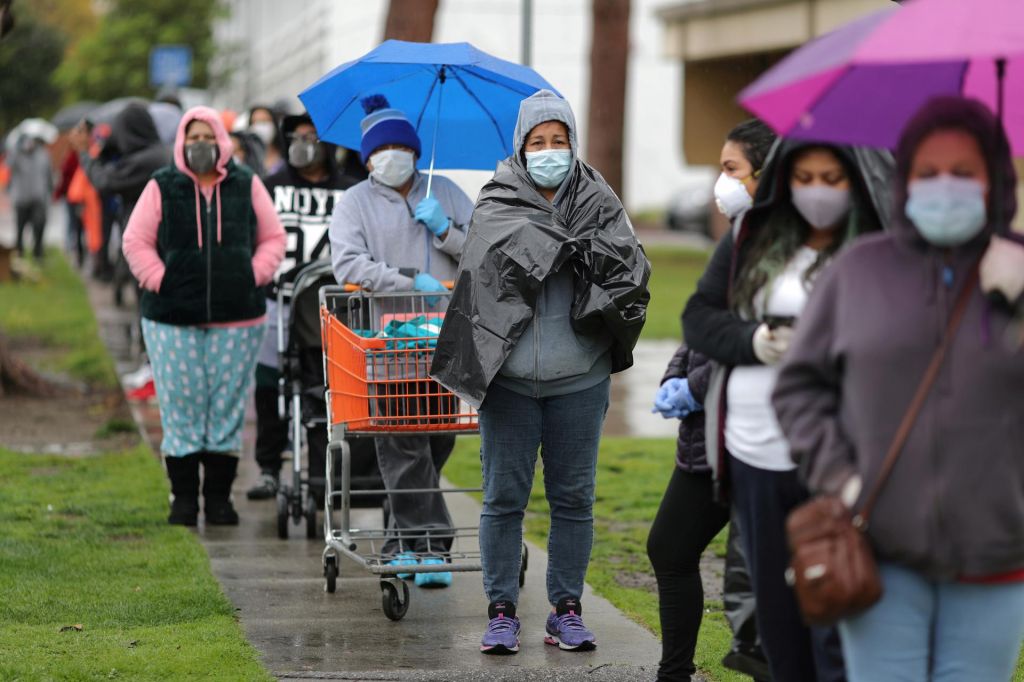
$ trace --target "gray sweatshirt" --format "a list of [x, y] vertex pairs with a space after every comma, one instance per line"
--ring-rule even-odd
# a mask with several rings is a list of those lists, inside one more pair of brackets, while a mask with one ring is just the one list
[[7, 162], [10, 168], [11, 178], [8, 194], [14, 206], [22, 206], [34, 203], [48, 203], [53, 190], [53, 175], [49, 154], [44, 144], [37, 141], [32, 150], [24, 150], [23, 141], [19, 140], [8, 153]]
[[440, 281], [454, 279], [465, 240], [465, 230], [470, 221], [474, 204], [450, 179], [434, 175], [431, 192], [452, 222], [444, 241], [437, 239], [424, 225], [413, 218], [413, 210], [426, 195], [427, 177], [417, 173], [409, 194], [405, 199], [395, 190], [369, 178], [347, 190], [335, 207], [329, 228], [333, 270], [338, 283], [356, 283], [375, 291], [413, 290], [413, 276], [419, 272], [427, 272]]

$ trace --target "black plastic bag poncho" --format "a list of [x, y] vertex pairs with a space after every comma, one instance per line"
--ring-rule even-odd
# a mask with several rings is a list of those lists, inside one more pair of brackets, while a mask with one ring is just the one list
[[573, 328], [579, 334], [595, 336], [605, 333], [611, 336], [612, 373], [629, 368], [633, 362], [632, 352], [645, 322], [651, 267], [620, 201], [601, 176], [591, 167], [577, 159], [555, 207], [540, 194], [515, 155], [500, 163], [494, 176], [481, 191], [473, 216], [451, 299], [439, 337], [430, 376], [476, 408], [482, 403], [489, 385], [532, 319], [534, 307], [544, 279], [564, 266], [573, 268], [574, 282], [571, 315]]

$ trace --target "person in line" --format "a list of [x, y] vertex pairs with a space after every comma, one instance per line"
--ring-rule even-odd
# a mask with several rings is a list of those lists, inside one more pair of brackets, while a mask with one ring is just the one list
[[73, 149], [69, 149], [61, 163], [60, 178], [51, 198], [55, 201], [64, 200], [67, 218], [65, 241], [65, 250], [69, 255], [73, 255], [78, 268], [82, 268], [85, 258], [85, 237], [80, 213], [81, 205], [70, 200], [68, 192], [75, 174], [80, 166], [77, 152]]
[[146, 185], [129, 219], [122, 251], [142, 289], [141, 308], [143, 334], [152, 364], [163, 432], [161, 448], [174, 495], [168, 520], [170, 524], [196, 525], [199, 508], [200, 463], [203, 469], [204, 520], [208, 524], [235, 525], [239, 520], [230, 498], [240, 452], [245, 400], [264, 332], [265, 295], [261, 287], [270, 281], [284, 254], [286, 237], [270, 197], [259, 178], [232, 161], [230, 140], [215, 109], [196, 107], [186, 112], [180, 123], [173, 151], [173, 164], [160, 169]]
[[633, 348], [645, 321], [650, 265], [619, 200], [601, 176], [578, 157], [577, 126], [569, 103], [545, 89], [522, 101], [513, 138], [515, 153], [500, 163], [493, 179], [481, 190], [452, 299], [437, 343], [431, 376], [479, 410], [483, 496], [479, 535], [489, 621], [479, 647], [485, 654], [509, 654], [518, 652], [520, 627], [517, 612], [522, 545], [522, 525], [533, 482], [539, 447], [544, 461], [544, 482], [551, 515], [548, 554], [547, 594], [551, 607], [545, 626], [545, 643], [579, 652], [596, 647], [596, 637], [582, 621], [581, 597], [593, 541], [593, 507], [598, 446], [609, 399], [610, 374], [631, 367]]
[[[329, 255], [328, 227], [335, 207], [346, 190], [364, 178], [342, 173], [336, 164], [336, 147], [320, 140], [310, 116], [303, 114], [285, 117], [282, 122], [282, 132], [288, 144], [286, 166], [266, 179], [266, 186], [289, 239], [285, 256], [278, 268], [273, 284], [267, 287], [267, 326], [256, 368], [254, 397], [257, 427], [255, 457], [261, 472], [259, 480], [247, 493], [248, 499], [270, 499], [277, 495], [283, 453], [288, 447], [289, 437], [288, 422], [278, 415], [279, 378], [277, 338], [277, 284], [292, 280], [301, 268], [313, 261]], [[309, 459], [309, 476], [322, 478], [324, 469], [323, 457], [326, 450], [326, 430], [322, 428], [308, 430]], [[321, 484], [314, 493], [317, 499], [323, 498]], [[286, 310], [284, 317], [287, 330], [289, 314]]]
[[[715, 500], [714, 483], [705, 455], [705, 419], [703, 405], [711, 371], [710, 359], [682, 344], [671, 359], [655, 399], [655, 409], [666, 418], [680, 418], [675, 468], [649, 533], [646, 549], [658, 582], [659, 613], [662, 630], [662, 653], [657, 680], [688, 682], [696, 670], [693, 658], [705, 605], [699, 563], [705, 548], [730, 520], [729, 507]], [[723, 214], [736, 226], [751, 206], [762, 168], [776, 137], [764, 123], [752, 118], [730, 130], [720, 156], [721, 175], [715, 186], [716, 203]], [[734, 644], [727, 658], [730, 666], [761, 680], [770, 676], [759, 644], [754, 616], [754, 606], [737, 521], [733, 519], [729, 531], [724, 601], [734, 635]]]
[[282, 142], [277, 117], [271, 108], [261, 105], [254, 105], [249, 110], [247, 119], [248, 123], [248, 132], [256, 137], [262, 144], [262, 155], [260, 159], [262, 167], [255, 169], [262, 179], [281, 171], [285, 167], [286, 163], [282, 153]]
[[[421, 151], [421, 140], [404, 113], [392, 108], [385, 97], [373, 94], [362, 101], [366, 115], [362, 121], [361, 157], [370, 177], [349, 189], [336, 205], [329, 229], [333, 270], [339, 284], [353, 283], [374, 291], [448, 292], [442, 281], [452, 279], [457, 270], [473, 208], [472, 202], [450, 179], [434, 175], [429, 196], [427, 192], [428, 179], [415, 170]], [[451, 536], [443, 533], [453, 526], [442, 493], [390, 496], [390, 529], [420, 533], [433, 530], [433, 535], [402, 541], [393, 537], [383, 546], [383, 553], [398, 564], [419, 562], [417, 555], [429, 554], [422, 563], [441, 563], [451, 544]], [[432, 436], [389, 436], [375, 439], [379, 467], [386, 489], [438, 488], [439, 473], [455, 445], [454, 435]], [[416, 585], [447, 586], [451, 581], [451, 573], [416, 573]]]
[[30, 228], [33, 241], [32, 255], [37, 260], [43, 260], [43, 238], [48, 216], [48, 206], [54, 186], [53, 172], [49, 153], [43, 140], [33, 135], [23, 134], [14, 139], [6, 159], [10, 174], [8, 194], [15, 211], [16, 227], [16, 249], [20, 258], [25, 254], [25, 231]]
[[[84, 121], [74, 128], [69, 137], [70, 145], [78, 152], [80, 165], [94, 188], [104, 197], [117, 197], [109, 219], [110, 230], [115, 223], [123, 229], [135, 205], [154, 172], [171, 162], [171, 152], [161, 139], [153, 118], [145, 105], [132, 103], [120, 112], [111, 124], [110, 135], [99, 154], [94, 156], [89, 153], [89, 131]], [[131, 279], [124, 262], [119, 259], [111, 272], [116, 301], [119, 305], [122, 300], [122, 289]]]
[[795, 141], [784, 141], [763, 173], [753, 207], [745, 214], [735, 235], [725, 235], [682, 314], [686, 341], [691, 348], [710, 357], [721, 366], [705, 404], [709, 424], [725, 424], [707, 435], [716, 445], [707, 454], [730, 494], [742, 527], [748, 565], [757, 602], [757, 625], [775, 682], [833, 681], [845, 679], [837, 634], [832, 628], [807, 628], [802, 620], [792, 591], [783, 578], [789, 559], [784, 522], [792, 509], [807, 499], [769, 401], [779, 363], [793, 334], [793, 326], [816, 279], [837, 252], [859, 234], [882, 229], [886, 189], [877, 179], [888, 178], [889, 154]]
[[[981, 102], [944, 96], [930, 101], [907, 123], [898, 146], [892, 230], [860, 241], [835, 260], [813, 290], [780, 373], [772, 401], [795, 458], [813, 493], [836, 495], [856, 509], [877, 479], [882, 461], [940, 340], [960, 291], [971, 291], [965, 314], [893, 470], [878, 498], [866, 530], [878, 561], [884, 591], [879, 603], [838, 624], [851, 681], [1009, 680], [1024, 638], [1024, 399], [1024, 358], [1018, 345], [1005, 343], [1012, 321], [1010, 308], [990, 302], [978, 288], [974, 267], [994, 238], [1021, 241], [1007, 229], [1016, 211], [1014, 167], [1002, 126]], [[990, 262], [982, 265], [984, 280], [1001, 275]]]

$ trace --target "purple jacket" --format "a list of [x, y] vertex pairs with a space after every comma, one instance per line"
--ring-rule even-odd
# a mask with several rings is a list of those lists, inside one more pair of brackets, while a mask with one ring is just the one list
[[[975, 125], [986, 116], [963, 104], [930, 107], [928, 120], [911, 123], [900, 150], [892, 232], [865, 237], [843, 252], [820, 277], [797, 326], [795, 339], [783, 363], [774, 394], [774, 406], [795, 458], [812, 492], [836, 493], [853, 473], [863, 477], [862, 498], [872, 486], [889, 445], [941, 337], [958, 291], [993, 233], [1003, 231], [1015, 211], [1013, 171], [1007, 150], [991, 139], [982, 145], [993, 178], [1003, 179], [989, 190], [989, 217], [996, 215], [994, 202], [1002, 201], [1003, 225], [989, 224], [981, 235], [966, 245], [945, 252], [925, 243], [904, 215], [909, 158], [925, 133], [962, 116]], [[992, 575], [1024, 568], [1024, 353], [1004, 342], [1011, 323], [1009, 311], [993, 305], [976, 289], [942, 368], [871, 518], [868, 534], [880, 558], [900, 563], [936, 579]]]

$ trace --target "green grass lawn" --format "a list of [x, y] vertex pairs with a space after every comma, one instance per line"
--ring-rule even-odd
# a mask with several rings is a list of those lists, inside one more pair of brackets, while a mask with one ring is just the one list
[[185, 528], [166, 524], [166, 485], [161, 467], [147, 447], [141, 446], [128, 451], [84, 458], [26, 455], [0, 449], [0, 596], [0, 680], [169, 679], [272, 679], [259, 663], [257, 653], [245, 640], [230, 604], [211, 573], [205, 551]]
[[25, 281], [0, 284], [0, 331], [9, 336], [34, 339], [44, 344], [67, 350], [52, 369], [65, 372], [75, 378], [96, 386], [113, 387], [117, 385], [113, 364], [97, 333], [97, 325], [84, 288], [81, 282], [64, 257], [56, 250], [50, 248], [38, 282]]
[[680, 315], [687, 300], [694, 290], [698, 279], [704, 270], [710, 253], [672, 246], [653, 246], [646, 250], [652, 266], [650, 285], [651, 296], [646, 323], [641, 338], [645, 340], [681, 339]]
[[[646, 555], [646, 538], [674, 465], [674, 440], [667, 439], [604, 438], [598, 463], [595, 541], [587, 583], [630, 617], [660, 635], [656, 593], [653, 589], [653, 573]], [[696, 659], [697, 665], [719, 682], [749, 680], [723, 668], [719, 662], [729, 649], [731, 636], [719, 602], [709, 602], [700, 635]], [[443, 473], [458, 486], [476, 486], [480, 485], [479, 439], [461, 437]], [[528, 538], [545, 547], [548, 528], [548, 506], [544, 496], [541, 467], [539, 463], [525, 522]], [[724, 532], [712, 544], [711, 550], [724, 557]], [[528, 580], [543, 580], [543, 576], [534, 575]]]

